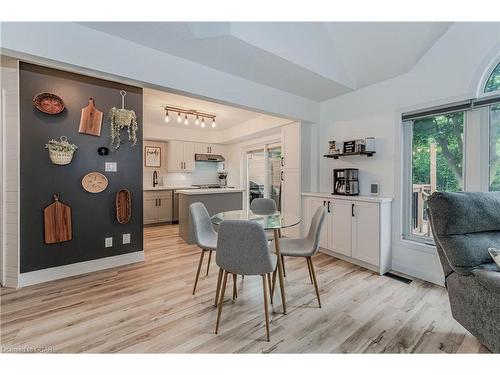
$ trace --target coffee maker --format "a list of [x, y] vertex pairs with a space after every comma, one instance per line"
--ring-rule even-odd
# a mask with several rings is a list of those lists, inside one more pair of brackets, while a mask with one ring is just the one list
[[348, 169], [333, 169], [333, 190], [332, 195], [347, 195], [351, 196], [355, 195], [359, 195], [359, 186], [358, 175], [359, 169], [346, 168]]

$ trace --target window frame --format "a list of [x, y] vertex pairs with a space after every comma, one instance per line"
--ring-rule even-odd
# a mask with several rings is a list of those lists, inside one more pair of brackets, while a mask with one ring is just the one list
[[[428, 237], [413, 234], [412, 229], [411, 215], [412, 211], [413, 177], [413, 171], [412, 167], [413, 157], [413, 126], [415, 119], [402, 120], [402, 201], [402, 239], [408, 241], [415, 243], [434, 246], [435, 242], [432, 236]], [[447, 112], [426, 115], [426, 117], [442, 115], [448, 113], [463, 112], [464, 116], [462, 173], [463, 179], [463, 191], [467, 191], [468, 152], [468, 144], [467, 140], [469, 131], [468, 127], [470, 110], [464, 109]]]
[[493, 72], [496, 68], [496, 67], [500, 65], [500, 52], [497, 57], [493, 59], [493, 61], [485, 72], [480, 82], [479, 89], [477, 94], [477, 98], [487, 98], [492, 96], [496, 96], [500, 95], [500, 90], [497, 90], [489, 92], [485, 92], [487, 82], [493, 73]]

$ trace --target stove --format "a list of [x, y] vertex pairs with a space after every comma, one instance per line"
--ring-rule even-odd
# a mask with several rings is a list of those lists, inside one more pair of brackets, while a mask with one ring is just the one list
[[197, 188], [204, 189], [217, 189], [222, 187], [218, 184], [193, 184], [192, 186]]

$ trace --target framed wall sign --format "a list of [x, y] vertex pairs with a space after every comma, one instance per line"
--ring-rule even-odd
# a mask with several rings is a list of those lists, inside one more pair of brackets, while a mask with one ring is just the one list
[[159, 147], [145, 146], [145, 166], [148, 167], [160, 167], [161, 165], [161, 148]]

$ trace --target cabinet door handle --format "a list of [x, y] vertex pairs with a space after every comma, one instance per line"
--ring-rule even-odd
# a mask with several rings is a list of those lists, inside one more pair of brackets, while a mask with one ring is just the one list
[[283, 171], [281, 171], [281, 181], [284, 181]]
[[155, 207], [159, 206], [158, 205], [158, 200], [156, 197], [155, 202]]
[[323, 201], [323, 205], [325, 208], [326, 204], [326, 201]]
[[352, 204], [352, 217], [355, 217], [354, 210], [355, 204]]
[[158, 199], [159, 203], [159, 206], [161, 206], [161, 199]]
[[328, 201], [327, 210], [328, 213], [331, 213], [330, 205], [331, 203], [332, 202]]
[[281, 157], [281, 166], [284, 167], [284, 157]]

